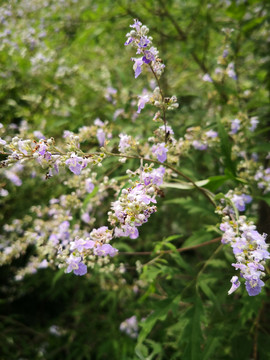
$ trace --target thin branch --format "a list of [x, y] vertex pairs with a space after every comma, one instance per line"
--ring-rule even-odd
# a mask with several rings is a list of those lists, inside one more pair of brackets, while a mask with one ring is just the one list
[[[203, 188], [198, 186], [191, 178], [172, 166], [166, 163], [162, 163], [157, 160], [150, 159], [138, 156], [131, 155], [127, 155], [115, 153], [113, 153], [105, 151], [105, 154], [113, 156], [122, 157], [132, 159], [141, 159], [144, 161], [151, 162], [160, 165], [160, 166], [164, 166], [172, 170], [172, 171], [176, 173], [187, 180], [198, 190], [211, 202], [214, 207], [216, 207], [216, 205], [214, 201], [209, 195], [209, 194], [207, 190]], [[98, 153], [89, 154], [90, 157], [94, 154], [100, 154]], [[86, 156], [87, 158], [87, 153]]]
[[[162, 250], [158, 253], [161, 254], [170, 254], [176, 251], [180, 253], [187, 251], [192, 250], [209, 245], [215, 243], [219, 242], [221, 240], [221, 236], [217, 238], [213, 239], [200, 244], [195, 245], [183, 248], [181, 248], [174, 250]], [[119, 252], [119, 255], [150, 255], [154, 252], [152, 251], [144, 251], [140, 252]]]

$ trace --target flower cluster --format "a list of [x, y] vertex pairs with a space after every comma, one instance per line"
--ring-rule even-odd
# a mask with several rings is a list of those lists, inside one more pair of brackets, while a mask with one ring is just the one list
[[112, 231], [107, 229], [109, 227], [103, 226], [97, 229], [93, 229], [90, 234], [89, 238], [84, 239], [82, 238], [78, 238], [74, 241], [70, 243], [70, 251], [72, 252], [66, 261], [68, 265], [66, 272], [68, 273], [73, 271], [75, 275], [81, 276], [87, 274], [87, 266], [83, 263], [83, 259], [90, 255], [105, 256], [109, 255], [111, 258], [117, 254], [118, 250], [112, 247], [109, 242], [112, 238]]
[[145, 186], [145, 184], [138, 183], [133, 186], [127, 189], [123, 189], [120, 196], [118, 200], [112, 203], [112, 211], [108, 212], [110, 224], [115, 227], [114, 235], [117, 237], [124, 236], [132, 238], [130, 239], [135, 239], [139, 236], [139, 232], [137, 228], [147, 221], [152, 213], [156, 212], [156, 206], [151, 205], [151, 203], [156, 203], [155, 196], [155, 189], [151, 185]]
[[238, 210], [239, 211], [245, 211], [246, 207], [246, 204], [248, 204], [252, 202], [252, 198], [251, 196], [240, 192], [241, 191], [237, 192], [235, 189], [234, 191], [230, 190], [229, 191], [225, 196], [227, 200], [228, 198]]
[[138, 334], [138, 325], [137, 318], [135, 315], [123, 321], [120, 325], [120, 330], [128, 335], [132, 338], [137, 338]]
[[[265, 241], [266, 239], [266, 234], [261, 235], [258, 232], [255, 225], [251, 222], [247, 220], [245, 216], [241, 216], [236, 220], [231, 219], [227, 216], [225, 216], [220, 226], [220, 228], [224, 233], [222, 237], [222, 243], [229, 244], [232, 248], [237, 262], [232, 264], [233, 267], [240, 270], [240, 276], [245, 279], [246, 290], [251, 297], [259, 294], [264, 283], [261, 279], [265, 274], [264, 271], [265, 260], [270, 258], [270, 254], [267, 250], [268, 246]], [[232, 285], [231, 289], [229, 290], [229, 294], [235, 291], [240, 285], [237, 275], [231, 279]]]
[[158, 56], [158, 50], [152, 46], [152, 37], [147, 36], [149, 29], [139, 21], [135, 19], [134, 24], [129, 26], [133, 29], [126, 35], [128, 39], [125, 43], [125, 45], [132, 44], [137, 50], [137, 54], [142, 56], [139, 58], [131, 58], [134, 63], [133, 67], [135, 74], [135, 79], [140, 75], [142, 71], [142, 67], [145, 65], [149, 65], [156, 75], [158, 77], [160, 77], [164, 69], [165, 65], [161, 61]]

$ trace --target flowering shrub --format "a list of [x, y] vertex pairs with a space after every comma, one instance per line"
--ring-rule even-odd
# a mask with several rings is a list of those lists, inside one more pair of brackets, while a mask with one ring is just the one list
[[[2, 215], [1, 248], [0, 263], [3, 269], [10, 269], [9, 280], [13, 290], [45, 272], [53, 286], [58, 282], [69, 283], [65, 294], [73, 294], [73, 284], [78, 284], [80, 294], [89, 294], [85, 289], [89, 284], [99, 293], [92, 302], [111, 314], [107, 305], [113, 303], [114, 311], [111, 330], [126, 337], [115, 345], [114, 356], [127, 358], [134, 353], [141, 359], [155, 358], [211, 359], [226, 340], [228, 346], [217, 359], [234, 358], [239, 345], [232, 341], [253, 321], [254, 348], [242, 348], [240, 356], [257, 355], [259, 350], [259, 326], [267, 300], [268, 258], [267, 232], [269, 228], [269, 145], [266, 141], [264, 104], [255, 105], [250, 95], [254, 92], [250, 80], [241, 71], [238, 57], [242, 31], [246, 38], [247, 30], [236, 30], [230, 27], [218, 30], [222, 42], [212, 54], [217, 56], [211, 71], [193, 48], [189, 53], [201, 71], [196, 80], [207, 93], [208, 101], [204, 108], [195, 97], [190, 107], [185, 104], [185, 97], [168, 94], [168, 79], [172, 82], [172, 89], [178, 89], [172, 64], [168, 67], [148, 27], [138, 19], [133, 20], [121, 53], [121, 64], [131, 58], [134, 73], [131, 88], [146, 86], [139, 95], [117, 90], [110, 76], [111, 68], [104, 70], [106, 86], [92, 84], [106, 103], [103, 111], [98, 107], [90, 109], [95, 116], [90, 116], [86, 106], [85, 88], [77, 99], [69, 93], [78, 75], [78, 88], [85, 86], [92, 70], [85, 69], [82, 64], [69, 64], [66, 56], [61, 57], [46, 40], [48, 15], [62, 11], [54, 1], [47, 10], [34, 1], [30, 4], [43, 20], [29, 28], [25, 23], [29, 16], [27, 4], [12, 2], [1, 7], [2, 38], [1, 56], [7, 55], [15, 63], [25, 58], [28, 76], [42, 78], [49, 88], [40, 99], [36, 94], [24, 95], [18, 87], [15, 101], [6, 95], [4, 111], [7, 115], [0, 125], [1, 185], [0, 195], [8, 217]], [[249, 6], [228, 1], [224, 6], [225, 16], [232, 18], [233, 26], [250, 26], [255, 41], [269, 27], [263, 7]], [[85, 1], [79, 4], [74, 0], [64, 5], [65, 22], [55, 31], [72, 39], [80, 29], [74, 16], [68, 26], [66, 21], [73, 7], [78, 10], [79, 20], [92, 18]], [[44, 325], [51, 335], [64, 339], [67, 335], [72, 339], [81, 333], [77, 325], [72, 331], [65, 320]], [[160, 10], [181, 41], [188, 44], [188, 37], [171, 14], [172, 8], [161, 1]], [[54, 346], [42, 338], [31, 356], [54, 355]], [[12, 353], [14, 335], [1, 343], [7, 357]], [[84, 328], [86, 309], [80, 304], [78, 321]], [[259, 12], [264, 20], [253, 25], [249, 20], [251, 15]], [[3, 286], [7, 307], [16, 298]], [[86, 118], [70, 124], [62, 118], [76, 119], [76, 111]], [[10, 106], [14, 106], [19, 117], [14, 119], [10, 114]], [[15, 203], [23, 198], [27, 206], [18, 209]], [[247, 58], [248, 66], [256, 64], [256, 53], [252, 59]], [[231, 328], [239, 311], [239, 320], [233, 333]], [[53, 129], [53, 120], [60, 123], [61, 131]], [[15, 80], [7, 70], [1, 77]], [[113, 348], [110, 335], [106, 341], [108, 348]], [[209, 14], [217, 14], [209, 3]], [[79, 358], [86, 358], [87, 350], [83, 350]], [[65, 110], [65, 100], [70, 104], [70, 111]], [[29, 108], [22, 106], [23, 101], [29, 102]], [[27, 199], [36, 191], [35, 200]], [[196, 107], [204, 109], [196, 116]], [[186, 91], [183, 81], [180, 91]], [[112, 358], [104, 353], [100, 358]], [[102, 45], [96, 49], [101, 55]], [[129, 79], [125, 87], [131, 87]], [[61, 356], [66, 352], [60, 348]], [[270, 354], [268, 347], [264, 354]], [[18, 356], [25, 356], [22, 350]], [[225, 325], [216, 329], [224, 321]]]

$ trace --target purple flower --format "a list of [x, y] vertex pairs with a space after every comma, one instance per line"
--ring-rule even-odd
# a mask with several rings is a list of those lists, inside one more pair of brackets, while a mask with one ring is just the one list
[[132, 338], [136, 338], [138, 335], [138, 324], [136, 316], [135, 315], [127, 319], [120, 324], [120, 330], [128, 335]]
[[234, 204], [236, 208], [240, 211], [245, 211], [245, 204], [250, 204], [248, 203], [252, 202], [252, 197], [249, 195], [244, 194], [238, 195], [234, 194], [231, 199], [231, 200]]
[[143, 24], [137, 19], [134, 19], [134, 24], [130, 25], [131, 28], [135, 28], [138, 33], [140, 30], [140, 26]]
[[229, 291], [228, 290], [228, 295], [232, 294], [240, 285], [240, 282], [237, 276], [233, 276], [231, 280], [232, 285]]
[[133, 69], [135, 73], [135, 78], [136, 78], [140, 75], [142, 70], [141, 66], [142, 66], [144, 62], [143, 63], [142, 58], [131, 58], [132, 61], [134, 61]]
[[102, 130], [104, 129], [98, 129], [97, 132], [97, 138], [99, 142], [99, 143], [100, 146], [104, 146], [105, 141], [106, 137], [106, 135], [104, 131]]
[[165, 143], [159, 143], [161, 144], [153, 145], [152, 149], [152, 153], [157, 157], [158, 161], [160, 161], [162, 164], [167, 158], [167, 154], [168, 150], [165, 145]]
[[95, 242], [91, 240], [87, 239], [85, 240], [81, 238], [79, 239], [77, 239], [73, 242], [71, 242], [70, 250], [72, 251], [76, 250], [81, 253], [82, 252], [86, 249], [90, 249], [94, 248]]
[[223, 52], [222, 57], [225, 58], [228, 56], [229, 52], [226, 48]]
[[127, 135], [123, 134], [119, 134], [120, 140], [118, 148], [120, 153], [124, 153], [126, 149], [128, 149], [130, 146], [131, 137]]
[[118, 250], [114, 248], [109, 244], [104, 244], [100, 246], [97, 246], [94, 250], [94, 254], [100, 256], [105, 256], [110, 255], [108, 256], [113, 257], [117, 254]]
[[5, 176], [16, 186], [21, 186], [22, 184], [22, 180], [13, 172], [11, 171], [13, 170], [8, 170], [5, 172]]
[[130, 44], [134, 41], [134, 38], [130, 37], [128, 37], [128, 38], [124, 44], [126, 46]]
[[86, 179], [85, 184], [85, 188], [88, 193], [92, 193], [92, 190], [93, 192], [95, 186], [92, 181], [91, 179]]
[[206, 73], [205, 75], [204, 73], [204, 76], [202, 78], [203, 81], [208, 82], [213, 82], [213, 81], [210, 75]]
[[[173, 135], [174, 133], [173, 129], [170, 127], [172, 126], [166, 125], [166, 133], [169, 134]], [[163, 125], [158, 128], [162, 130], [165, 132], [165, 125]]]
[[259, 278], [255, 276], [253, 277], [251, 276], [245, 283], [246, 289], [249, 295], [250, 296], [254, 296], [258, 295], [261, 291], [261, 289], [264, 285], [264, 282]]
[[70, 171], [77, 175], [79, 175], [80, 174], [82, 169], [86, 167], [88, 161], [87, 160], [77, 156], [73, 153], [67, 161], [66, 159], [66, 165], [68, 165]]
[[137, 113], [140, 113], [141, 111], [145, 106], [145, 104], [149, 102], [150, 96], [148, 95], [142, 95], [144, 96], [139, 96], [138, 107]]
[[258, 117], [253, 117], [250, 119], [250, 123], [251, 127], [250, 125], [249, 130], [253, 132], [256, 128], [259, 122]]
[[213, 131], [212, 129], [210, 130], [205, 133], [207, 137], [212, 138], [216, 138], [218, 135], [219, 134], [215, 131]]
[[0, 138], [0, 145], [3, 145], [1, 146], [6, 145], [6, 141]]
[[[98, 118], [94, 120], [94, 125], [102, 127], [105, 125], [103, 121], [102, 121]], [[114, 88], [107, 88], [107, 90], [109, 94], [113, 94], [113, 91], [111, 90], [109, 93], [108, 89], [112, 89]], [[116, 89], [113, 90], [117, 91]]]
[[73, 271], [75, 275], [81, 276], [86, 274], [87, 272], [87, 268], [85, 264], [81, 263], [81, 257], [75, 257], [74, 255], [70, 255], [70, 256], [67, 260], [68, 266], [66, 270], [67, 273], [69, 273], [72, 271]]
[[138, 42], [138, 46], [141, 48], [143, 48], [147, 47], [150, 42], [150, 41], [147, 37], [143, 36], [140, 38], [139, 44]]
[[142, 174], [142, 178], [146, 186], [150, 184], [150, 183], [154, 184], [158, 186], [162, 185], [165, 172], [165, 168], [162, 166], [158, 167], [160, 168], [155, 169], [151, 172], [143, 172]]
[[235, 134], [239, 131], [241, 123], [239, 119], [234, 119], [233, 121], [232, 119], [231, 125], [231, 129], [230, 133], [231, 135]]
[[39, 131], [35, 131], [34, 130], [33, 135], [39, 139], [45, 139], [45, 136]]
[[78, 263], [78, 269], [73, 270], [74, 274], [78, 276], [82, 276], [86, 274], [87, 272], [87, 266], [83, 263], [79, 262], [81, 263]]
[[235, 72], [234, 65], [235, 64], [231, 62], [231, 64], [230, 62], [227, 68], [227, 73], [229, 77], [235, 80], [237, 80], [237, 76]]
[[151, 50], [150, 48], [150, 50], [146, 50], [144, 51], [144, 55], [142, 59], [144, 63], [148, 64], [153, 61], [155, 61], [155, 55]]
[[198, 150], [202, 151], [207, 149], [208, 145], [207, 144], [197, 140], [194, 140], [192, 143], [193, 147], [197, 150]]

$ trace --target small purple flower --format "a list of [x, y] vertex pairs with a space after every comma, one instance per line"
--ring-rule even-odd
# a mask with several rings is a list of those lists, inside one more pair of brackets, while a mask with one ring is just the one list
[[79, 262], [81, 263], [78, 263], [78, 268], [74, 270], [73, 269], [74, 274], [78, 276], [82, 276], [86, 274], [87, 272], [87, 266], [83, 263]]
[[246, 289], [249, 295], [250, 296], [254, 296], [258, 295], [261, 291], [261, 288], [265, 285], [263, 281], [259, 278], [255, 276], [253, 277], [251, 276], [245, 283]]
[[229, 77], [235, 80], [237, 80], [237, 76], [235, 72], [234, 65], [235, 64], [231, 62], [231, 64], [230, 62], [227, 68], [227, 73]]
[[216, 138], [218, 135], [219, 134], [215, 131], [211, 129], [212, 130], [210, 130], [205, 133], [207, 137], [212, 138]]
[[136, 316], [135, 315], [123, 321], [120, 325], [120, 330], [128, 335], [132, 338], [136, 338], [138, 335], [138, 324]]
[[197, 140], [194, 140], [192, 143], [193, 147], [197, 150], [198, 150], [202, 151], [207, 149], [208, 145], [207, 144]]
[[150, 48], [150, 50], [146, 50], [144, 51], [144, 55], [142, 59], [144, 63], [148, 64], [153, 61], [155, 61], [155, 55], [151, 50]]
[[118, 250], [114, 248], [109, 244], [104, 244], [100, 246], [97, 246], [94, 250], [94, 254], [100, 256], [105, 256], [109, 255], [110, 257], [114, 257], [118, 252]]
[[143, 181], [146, 186], [150, 184], [150, 183], [154, 184], [158, 186], [162, 185], [165, 172], [165, 168], [162, 166], [158, 167], [160, 168], [155, 169], [151, 172], [143, 172], [142, 177]]
[[250, 123], [251, 127], [250, 125], [249, 130], [253, 132], [257, 127], [257, 126], [259, 122], [258, 117], [253, 117], [250, 119]]
[[134, 19], [134, 24], [130, 25], [131, 28], [135, 28], [138, 33], [140, 30], [140, 26], [143, 24], [137, 19]]
[[99, 143], [100, 146], [104, 146], [105, 141], [106, 137], [106, 135], [104, 131], [102, 130], [104, 129], [98, 129], [97, 132], [97, 138], [99, 142]]
[[128, 38], [124, 44], [126, 46], [130, 44], [134, 41], [134, 38], [130, 37], [128, 37]]
[[91, 179], [86, 179], [85, 184], [85, 189], [88, 193], [92, 193], [92, 190], [93, 192], [95, 186], [92, 181]]
[[3, 145], [1, 146], [6, 145], [6, 141], [0, 138], [0, 145]]
[[162, 164], [167, 158], [167, 154], [168, 150], [165, 145], [165, 143], [159, 143], [161, 144], [153, 145], [152, 149], [152, 153], [157, 157], [158, 161], [160, 161]]
[[47, 147], [47, 145], [43, 142], [42, 141], [39, 145], [38, 153], [41, 155], [45, 155]]
[[77, 175], [79, 175], [80, 174], [82, 169], [86, 167], [88, 161], [86, 160], [88, 159], [84, 159], [81, 157], [79, 157], [73, 153], [67, 161], [66, 159], [66, 165], [68, 165], [70, 171]]
[[146, 48], [150, 42], [150, 41], [147, 37], [143, 36], [140, 38], [140, 40], [138, 44], [139, 47], [142, 48]]
[[[81, 262], [81, 256], [77, 257], [72, 254], [71, 254], [69, 258], [67, 260], [68, 266], [66, 270], [67, 273], [69, 273], [73, 270], [76, 275], [84, 275], [87, 271], [87, 267], [82, 263]], [[75, 272], [76, 270], [76, 274]]]
[[127, 135], [123, 134], [119, 134], [120, 140], [118, 148], [120, 153], [124, 153], [126, 149], [128, 149], [130, 146], [131, 137]]
[[213, 81], [210, 75], [206, 73], [205, 75], [204, 73], [204, 76], [202, 78], [203, 81], [207, 82], [211, 82], [212, 84]]
[[39, 131], [34, 131], [33, 134], [36, 138], [41, 139], [45, 139], [45, 136]]
[[233, 121], [232, 119], [231, 125], [231, 129], [230, 133], [231, 135], [236, 134], [239, 130], [241, 126], [241, 123], [239, 119], [234, 119]]
[[133, 69], [135, 73], [135, 78], [136, 78], [141, 74], [142, 68], [141, 68], [144, 62], [143, 63], [142, 58], [131, 58], [132, 61], [134, 61]]
[[245, 211], [245, 204], [250, 204], [248, 203], [252, 202], [252, 197], [249, 195], [244, 194], [238, 195], [234, 194], [231, 199], [235, 206], [239, 211]]
[[232, 285], [229, 291], [228, 290], [228, 295], [232, 294], [240, 285], [240, 282], [237, 276], [233, 276], [231, 280]]
[[144, 96], [139, 96], [138, 107], [137, 113], [140, 113], [143, 108], [144, 108], [146, 103], [148, 103], [150, 98], [149, 95], [142, 95]]
[[[98, 118], [94, 120], [94, 125], [101, 127], [103, 127], [105, 125], [103, 121], [102, 121]], [[109, 87], [107, 88], [108, 94], [114, 94], [113, 90], [111, 89], [114, 89]], [[114, 90], [117, 92], [117, 91], [115, 88]], [[109, 88], [110, 90], [110, 91], [108, 90]]]
[[229, 52], [226, 48], [223, 52], [222, 57], [225, 58], [228, 56]]

